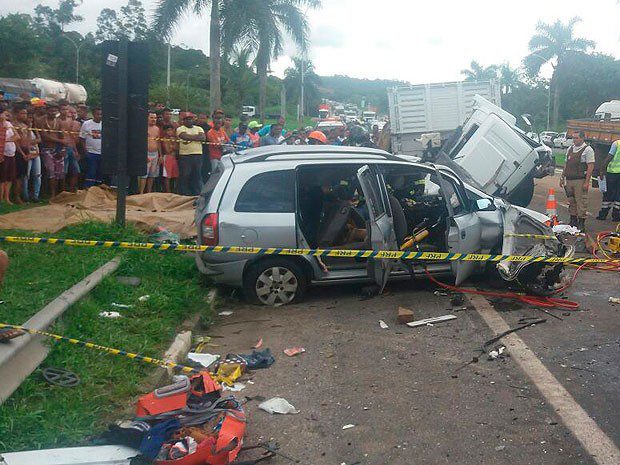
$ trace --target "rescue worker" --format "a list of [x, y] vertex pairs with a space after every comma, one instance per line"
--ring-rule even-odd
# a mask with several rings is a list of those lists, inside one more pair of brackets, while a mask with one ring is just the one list
[[601, 205], [601, 209], [596, 219], [602, 220], [606, 219], [610, 209], [612, 209], [612, 221], [620, 221], [620, 138], [612, 143], [609, 153], [603, 163], [603, 167], [606, 167], [606, 191], [603, 195], [603, 200]]
[[560, 187], [564, 188], [569, 202], [570, 225], [577, 227], [584, 232], [587, 212], [588, 193], [595, 161], [595, 155], [593, 150], [590, 146], [586, 144], [584, 139], [585, 135], [583, 130], [573, 135], [573, 145], [567, 150], [565, 166], [560, 179]]
[[311, 132], [308, 136], [308, 145], [326, 145], [328, 142], [327, 138], [324, 133], [318, 130], [316, 130]]

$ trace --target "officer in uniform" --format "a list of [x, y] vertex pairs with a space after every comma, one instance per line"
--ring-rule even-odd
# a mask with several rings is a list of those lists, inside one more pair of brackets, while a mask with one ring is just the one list
[[613, 142], [608, 155], [604, 162], [603, 166], [606, 166], [606, 185], [607, 189], [603, 196], [603, 200], [601, 206], [597, 219], [602, 220], [606, 219], [611, 208], [612, 210], [612, 221], [620, 221], [620, 139]]
[[564, 187], [569, 203], [570, 225], [578, 227], [581, 231], [585, 231], [585, 224], [587, 213], [588, 192], [592, 174], [594, 167], [595, 158], [593, 149], [584, 142], [585, 134], [581, 131], [573, 135], [573, 145], [567, 150], [566, 163], [560, 179], [560, 187]]

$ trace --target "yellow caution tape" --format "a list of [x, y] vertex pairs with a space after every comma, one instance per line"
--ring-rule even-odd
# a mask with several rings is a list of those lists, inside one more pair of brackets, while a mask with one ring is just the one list
[[22, 326], [0, 323], [0, 329], [4, 328], [9, 329], [14, 329], [23, 331], [33, 335], [39, 335], [66, 342], [80, 346], [108, 353], [114, 355], [121, 356], [146, 363], [157, 365], [164, 368], [178, 369], [184, 373], [196, 374], [206, 370], [200, 370], [172, 362], [145, 356], [119, 349], [104, 346], [90, 342], [87, 342], [72, 338], [39, 330], [27, 328]]
[[321, 256], [356, 258], [371, 258], [401, 260], [438, 261], [461, 261], [494, 262], [506, 261], [519, 262], [534, 262], [575, 264], [594, 263], [620, 263], [620, 259], [576, 258], [551, 256], [508, 255], [473, 253], [427, 252], [381, 250], [377, 251], [371, 250], [309, 249], [279, 248], [274, 247], [266, 248], [235, 246], [214, 246], [156, 243], [144, 243], [113, 241], [84, 240], [53, 238], [7, 236], [0, 236], [0, 242], [31, 244], [51, 244], [82, 247], [92, 247], [115, 248], [138, 250], [170, 250], [188, 252], [228, 253], [250, 255]]
[[529, 238], [533, 239], [550, 240], [558, 240], [556, 236], [549, 235], [531, 234], [522, 234], [512, 233], [508, 233], [503, 236], [506, 237], [512, 237]]

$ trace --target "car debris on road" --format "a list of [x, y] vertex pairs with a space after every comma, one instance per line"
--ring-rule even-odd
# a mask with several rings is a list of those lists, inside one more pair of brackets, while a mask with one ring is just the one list
[[457, 318], [455, 315], [448, 314], [436, 317], [432, 317], [407, 323], [405, 324], [410, 327], [416, 327], [430, 325], [437, 323], [453, 320]]

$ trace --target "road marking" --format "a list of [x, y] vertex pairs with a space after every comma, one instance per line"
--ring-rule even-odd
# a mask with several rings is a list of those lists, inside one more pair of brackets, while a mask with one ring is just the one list
[[[536, 356], [533, 352], [517, 334], [513, 333], [503, 338], [503, 341], [510, 350], [511, 357], [529, 377], [546, 400], [560, 417], [564, 424], [599, 465], [617, 465], [620, 461], [620, 451], [613, 441], [606, 435], [594, 421]], [[469, 299], [480, 315], [495, 334], [509, 330], [510, 328], [503, 318], [483, 296], [471, 295]]]

